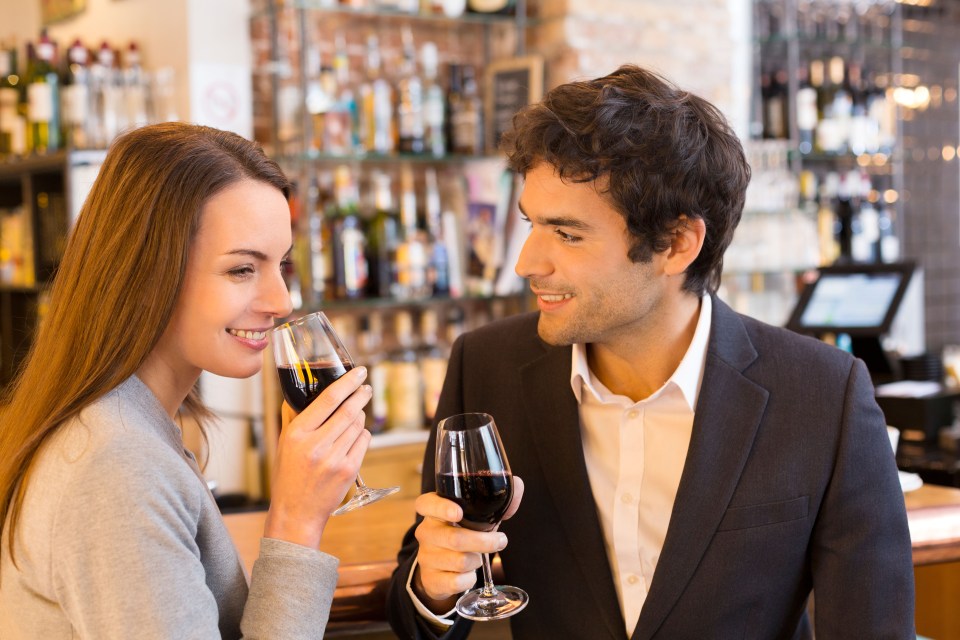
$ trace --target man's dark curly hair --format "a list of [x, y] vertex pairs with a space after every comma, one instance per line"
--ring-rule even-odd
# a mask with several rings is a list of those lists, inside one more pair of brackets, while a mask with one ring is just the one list
[[713, 292], [719, 287], [723, 256], [742, 214], [745, 192], [751, 173], [738, 138], [717, 108], [702, 98], [679, 89], [660, 75], [633, 65], [625, 65], [609, 75], [593, 80], [567, 83], [550, 90], [541, 102], [528, 106], [514, 116], [513, 129], [501, 138], [501, 148], [506, 152], [510, 168], [524, 175], [542, 161], [554, 167], [562, 179], [574, 182], [591, 182], [606, 177], [602, 192], [623, 216], [635, 241], [627, 256], [634, 262], [645, 262], [669, 247], [681, 215], [704, 220], [707, 234], [701, 252], [686, 272], [683, 289], [696, 293]]

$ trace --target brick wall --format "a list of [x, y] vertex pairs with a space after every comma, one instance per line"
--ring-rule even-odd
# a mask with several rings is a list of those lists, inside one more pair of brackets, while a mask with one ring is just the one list
[[749, 94], [750, 51], [748, 31], [750, 0], [553, 0], [540, 0], [537, 4], [538, 19], [530, 34], [529, 47], [546, 58], [546, 84], [548, 88], [571, 80], [596, 77], [611, 72], [623, 63], [633, 63], [656, 70], [681, 87], [699, 94], [719, 107], [741, 133], [746, 131]]
[[[904, 48], [902, 52], [904, 74], [917, 74], [921, 83], [931, 88], [932, 99], [928, 108], [908, 113], [903, 122], [905, 158], [903, 218], [900, 222], [904, 255], [923, 266], [925, 273], [925, 315], [928, 348], [936, 353], [946, 344], [960, 344], [960, 164], [954, 156], [960, 137], [960, 102], [957, 97], [960, 62], [960, 6], [956, 2], [941, 0], [930, 9], [904, 7]], [[944, 155], [943, 147], [952, 147], [953, 151]]]

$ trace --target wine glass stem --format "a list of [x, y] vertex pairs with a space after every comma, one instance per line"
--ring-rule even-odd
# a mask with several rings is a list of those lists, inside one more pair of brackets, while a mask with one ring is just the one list
[[489, 598], [495, 596], [498, 592], [493, 582], [491, 565], [490, 561], [489, 554], [485, 553], [482, 556], [482, 562], [484, 581], [484, 585], [481, 596], [485, 598]]
[[359, 474], [355, 478], [355, 483], [357, 490], [362, 492], [367, 491], [367, 487]]

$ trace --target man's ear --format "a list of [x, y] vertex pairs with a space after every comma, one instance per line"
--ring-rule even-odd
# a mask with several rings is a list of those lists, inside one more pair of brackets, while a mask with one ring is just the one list
[[685, 272], [698, 256], [702, 249], [706, 233], [705, 223], [702, 218], [697, 218], [681, 215], [676, 223], [670, 247], [665, 254], [667, 258], [664, 270], [667, 275], [679, 275]]

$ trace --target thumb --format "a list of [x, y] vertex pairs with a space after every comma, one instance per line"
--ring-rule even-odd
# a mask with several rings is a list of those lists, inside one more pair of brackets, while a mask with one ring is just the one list
[[506, 520], [513, 516], [518, 509], [524, 493], [524, 481], [518, 476], [513, 476], [513, 495], [511, 503], [502, 519], [502, 520]]

